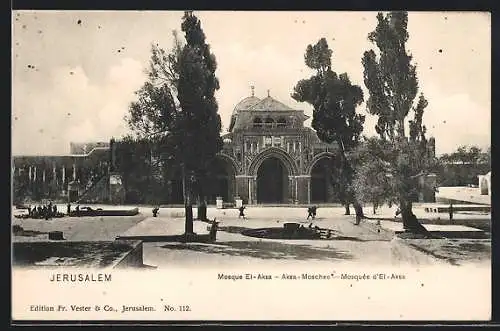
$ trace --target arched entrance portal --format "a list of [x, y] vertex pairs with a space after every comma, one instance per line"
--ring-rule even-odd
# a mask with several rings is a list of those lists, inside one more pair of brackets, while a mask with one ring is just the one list
[[207, 186], [208, 192], [207, 196], [208, 204], [215, 204], [218, 196], [222, 197], [224, 202], [233, 202], [234, 196], [235, 176], [235, 172], [230, 162], [218, 156], [214, 161], [209, 168], [209, 172], [208, 177], [209, 182]]
[[284, 203], [288, 201], [288, 173], [287, 169], [279, 159], [275, 157], [269, 157], [260, 164], [257, 173], [257, 203]]
[[314, 165], [311, 170], [311, 191], [310, 191], [312, 203], [328, 203], [335, 202], [337, 199], [334, 188], [332, 184], [331, 177], [331, 160], [325, 157], [317, 161]]

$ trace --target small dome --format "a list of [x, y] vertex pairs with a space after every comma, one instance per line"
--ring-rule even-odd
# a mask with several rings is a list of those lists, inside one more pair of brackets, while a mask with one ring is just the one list
[[250, 96], [250, 97], [245, 98], [238, 103], [235, 107], [234, 109], [234, 113], [240, 110], [245, 110], [250, 108], [255, 105], [261, 101], [260, 99], [254, 96]]
[[232, 129], [235, 123], [237, 115], [240, 110], [246, 110], [257, 104], [262, 101], [260, 99], [252, 95], [253, 96], [247, 97], [245, 98], [238, 103], [235, 107], [232, 113], [231, 118], [231, 123], [228, 131], [232, 131]]

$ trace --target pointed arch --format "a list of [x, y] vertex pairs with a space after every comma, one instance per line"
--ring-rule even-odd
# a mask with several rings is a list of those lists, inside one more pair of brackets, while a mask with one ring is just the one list
[[295, 176], [299, 174], [297, 166], [292, 157], [285, 151], [279, 148], [273, 147], [266, 149], [256, 156], [251, 163], [248, 170], [248, 174], [252, 176], [257, 176], [257, 172], [260, 166], [266, 159], [270, 157], [274, 157], [278, 159], [283, 162], [284, 166], [287, 168], [289, 176]]

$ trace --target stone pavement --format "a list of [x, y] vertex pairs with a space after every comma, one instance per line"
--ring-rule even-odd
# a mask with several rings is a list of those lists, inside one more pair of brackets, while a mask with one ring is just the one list
[[146, 217], [140, 214], [135, 216], [121, 217], [122, 216], [108, 217], [74, 217], [54, 218], [49, 220], [31, 219], [22, 219], [12, 218], [12, 225], [19, 225], [26, 230], [41, 232], [43, 234], [36, 236], [14, 236], [12, 241], [48, 241], [48, 232], [53, 231], [62, 231], [65, 239], [71, 241], [106, 241], [113, 240], [119, 235], [140, 222]]
[[[144, 243], [144, 263], [161, 268], [167, 268], [175, 266], [196, 268], [211, 265], [235, 266], [252, 264], [287, 265], [321, 266], [332, 264], [382, 265], [395, 266], [408, 265], [412, 266], [449, 264], [449, 259], [443, 259], [411, 246], [404, 240], [394, 238], [394, 232], [386, 226], [379, 227], [371, 222], [364, 221], [358, 226], [354, 225], [354, 216], [345, 216], [343, 208], [319, 208], [316, 220], [306, 220], [307, 212], [306, 208], [268, 207], [250, 207], [245, 212], [248, 219], [239, 219], [237, 209], [208, 209], [208, 217], [219, 222], [220, 230], [217, 234], [217, 241], [213, 244], [165, 242]], [[69, 241], [98, 240], [112, 240], [118, 236], [137, 235], [175, 235], [184, 233], [183, 208], [161, 208], [158, 218], [151, 217], [151, 207], [140, 207], [142, 214], [132, 217], [68, 217], [50, 220], [13, 219], [13, 224], [18, 224], [27, 230], [46, 232], [56, 230], [64, 232], [64, 237]], [[284, 240], [255, 238], [242, 235], [241, 231], [249, 228], [282, 227], [285, 222], [298, 222], [307, 227], [311, 222], [314, 226], [335, 230], [335, 237], [329, 240]], [[199, 234], [207, 233], [207, 222], [194, 221], [194, 230]], [[47, 240], [43, 235], [31, 237], [14, 236], [14, 241]], [[400, 226], [402, 223], [388, 222], [393, 226]], [[449, 254], [459, 254], [455, 251]], [[196, 207], [194, 213], [196, 217]]]
[[[302, 210], [291, 208], [250, 208], [247, 219], [239, 219], [235, 210], [209, 210], [208, 215], [210, 219], [216, 218], [219, 223], [220, 230], [217, 234], [217, 242], [212, 244], [188, 243], [144, 243], [145, 263], [160, 268], [167, 268], [172, 266], [203, 267], [208, 264], [224, 266], [247, 265], [253, 263], [275, 265], [289, 265], [304, 264], [309, 266], [330, 263], [354, 264], [399, 265], [428, 265], [441, 264], [441, 261], [409, 247], [402, 242], [393, 240], [393, 235], [383, 230], [379, 232], [370, 227], [353, 225], [354, 217], [343, 215], [343, 208], [323, 209], [320, 217], [314, 220], [307, 220]], [[242, 235], [241, 230], [269, 227], [282, 227], [285, 222], [299, 222], [307, 226], [311, 223], [315, 226], [335, 230], [335, 237], [330, 240], [284, 240], [255, 238]], [[171, 235], [182, 234], [184, 229], [184, 219], [161, 216], [156, 218], [150, 217], [123, 233], [120, 237], [144, 235]], [[201, 234], [206, 233], [208, 224], [204, 222], [194, 221], [195, 232]]]

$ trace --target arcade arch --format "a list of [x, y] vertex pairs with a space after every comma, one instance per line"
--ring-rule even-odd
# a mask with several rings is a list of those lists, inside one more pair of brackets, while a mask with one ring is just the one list
[[208, 188], [207, 196], [208, 204], [215, 204], [218, 196], [222, 197], [225, 202], [233, 201], [235, 193], [235, 182], [236, 168], [235, 168], [232, 160], [227, 157], [220, 155], [218, 155], [210, 165], [208, 169], [208, 177], [207, 190]]
[[275, 156], [270, 156], [263, 161], [258, 168], [257, 173], [257, 203], [284, 203], [288, 202], [289, 192], [289, 181], [288, 179], [289, 175], [288, 170], [281, 160]]
[[257, 203], [288, 203], [292, 195], [290, 187], [290, 176], [295, 176], [298, 172], [297, 166], [291, 157], [285, 152], [278, 148], [272, 147], [265, 150], [255, 157], [248, 169], [248, 174], [256, 179], [256, 188], [255, 188]]
[[322, 155], [314, 160], [311, 164], [309, 170], [310, 176], [310, 199], [311, 203], [329, 203], [336, 202], [338, 198], [331, 180], [332, 172], [332, 161], [333, 155]]

